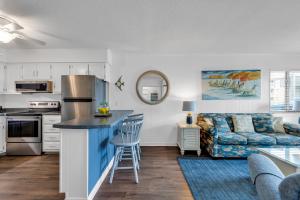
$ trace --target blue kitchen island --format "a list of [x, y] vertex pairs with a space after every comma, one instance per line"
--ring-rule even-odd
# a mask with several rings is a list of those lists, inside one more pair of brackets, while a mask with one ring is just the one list
[[87, 118], [78, 118], [56, 124], [53, 127], [61, 129], [60, 167], [60, 192], [65, 193], [65, 200], [92, 200], [108, 173], [112, 165], [114, 156], [114, 147], [109, 141], [117, 134], [117, 130], [119, 123], [134, 111], [127, 110], [117, 110], [115, 111], [111, 111], [112, 115], [111, 117], [100, 118], [92, 116]]

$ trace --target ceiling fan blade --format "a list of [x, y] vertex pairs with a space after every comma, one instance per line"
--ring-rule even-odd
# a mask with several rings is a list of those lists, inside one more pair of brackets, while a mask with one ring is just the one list
[[47, 45], [46, 44], [46, 42], [36, 39], [30, 37], [23, 33], [17, 31], [13, 31], [15, 32], [11, 32], [15, 34], [18, 39], [26, 40], [37, 44], [43, 46]]
[[8, 24], [2, 27], [8, 29], [10, 32], [20, 30], [24, 28], [18, 24], [14, 23], [9, 23], [11, 24]]
[[17, 23], [15, 21], [3, 16], [0, 16], [0, 26], [5, 29], [7, 29], [9, 32], [16, 31], [24, 28]]

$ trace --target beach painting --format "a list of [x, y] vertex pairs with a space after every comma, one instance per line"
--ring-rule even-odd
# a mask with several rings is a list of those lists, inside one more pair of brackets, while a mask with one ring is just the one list
[[206, 71], [202, 71], [202, 100], [239, 100], [260, 99], [261, 95], [261, 70], [257, 69], [255, 70], [226, 70]]

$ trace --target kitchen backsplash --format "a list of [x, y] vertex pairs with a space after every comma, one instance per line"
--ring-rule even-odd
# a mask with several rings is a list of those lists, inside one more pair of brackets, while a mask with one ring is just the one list
[[40, 93], [42, 94], [5, 94], [0, 95], [0, 105], [1, 105], [6, 108], [21, 108], [28, 107], [27, 101], [60, 101], [61, 99], [61, 95], [59, 94], [44, 94]]

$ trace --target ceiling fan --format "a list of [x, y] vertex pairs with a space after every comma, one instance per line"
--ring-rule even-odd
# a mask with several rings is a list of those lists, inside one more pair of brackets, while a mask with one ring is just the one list
[[0, 43], [8, 43], [15, 39], [16, 38], [23, 40], [31, 41], [32, 42], [43, 46], [47, 44], [43, 41], [32, 38], [21, 32], [19, 31], [25, 28], [23, 28], [23, 27], [13, 20], [8, 18], [4, 16], [0, 16]]

